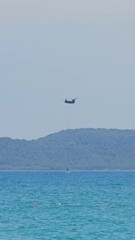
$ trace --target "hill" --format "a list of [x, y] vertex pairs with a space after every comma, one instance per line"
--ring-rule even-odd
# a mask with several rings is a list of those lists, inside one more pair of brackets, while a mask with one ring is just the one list
[[75, 129], [73, 130], [64, 130], [60, 132], [49, 135], [45, 137], [30, 141], [7, 138], [0, 138], [0, 170], [9, 170], [34, 169], [38, 170], [42, 169], [47, 170], [60, 170], [70, 168], [68, 169], [89, 170], [105, 170], [103, 169], [115, 170], [119, 169], [124, 170], [131, 170], [135, 169], [135, 130], [102, 129]]

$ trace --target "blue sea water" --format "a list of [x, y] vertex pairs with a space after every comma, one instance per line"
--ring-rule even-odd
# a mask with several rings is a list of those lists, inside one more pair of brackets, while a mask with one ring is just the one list
[[0, 173], [0, 240], [105, 240], [135, 240], [135, 172], [72, 172], [68, 173], [63, 171], [52, 172], [40, 171], [22, 171], [18, 172], [2, 171]]

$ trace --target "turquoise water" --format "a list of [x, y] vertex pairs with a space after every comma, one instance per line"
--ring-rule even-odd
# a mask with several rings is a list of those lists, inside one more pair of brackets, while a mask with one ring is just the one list
[[0, 240], [69, 240], [100, 240], [104, 239], [109, 240], [135, 240], [135, 172], [71, 172], [69, 173], [63, 172], [4, 172], [0, 171]]

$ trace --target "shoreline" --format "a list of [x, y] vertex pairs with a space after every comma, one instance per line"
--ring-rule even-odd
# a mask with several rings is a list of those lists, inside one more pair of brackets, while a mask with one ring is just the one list
[[74, 170], [70, 169], [72, 170], [69, 169], [68, 171], [66, 170], [48, 170], [42, 169], [44, 170], [40, 169], [35, 170], [37, 169], [27, 169], [29, 170], [25, 169], [24, 170], [22, 169], [15, 170], [11, 169], [11, 170], [6, 169], [2, 169], [4, 170], [0, 170], [0, 172], [67, 172], [65, 173], [70, 172], [68, 173], [73, 172], [135, 172], [135, 169], [131, 170], [132, 169], [125, 169], [127, 170], [122, 169], [118, 169], [117, 171], [117, 169], [113, 170], [105, 169], [107, 170], [97, 170], [99, 169], [95, 170], [84, 170], [72, 169]]

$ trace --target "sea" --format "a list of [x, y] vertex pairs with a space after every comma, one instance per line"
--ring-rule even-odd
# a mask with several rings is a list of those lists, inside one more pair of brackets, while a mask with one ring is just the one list
[[49, 171], [0, 171], [0, 240], [135, 240], [135, 171]]

